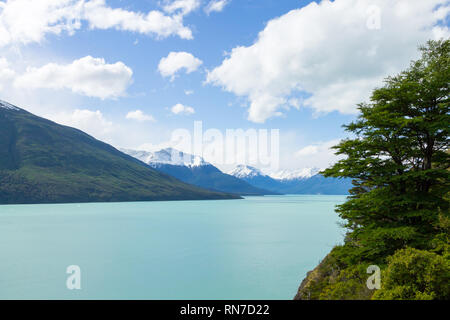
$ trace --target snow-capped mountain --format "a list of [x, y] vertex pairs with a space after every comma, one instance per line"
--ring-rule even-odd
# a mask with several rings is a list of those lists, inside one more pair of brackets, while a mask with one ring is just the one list
[[228, 173], [229, 174], [238, 178], [250, 178], [258, 176], [263, 176], [264, 174], [258, 169], [250, 166], [244, 165], [238, 165], [238, 166]]
[[290, 171], [288, 170], [283, 170], [269, 175], [273, 178], [277, 180], [295, 180], [308, 179], [318, 174], [323, 169], [315, 168], [305, 168], [303, 169]]
[[264, 174], [263, 172], [256, 168], [246, 165], [238, 165], [237, 167], [229, 172], [229, 174], [246, 182], [253, 186], [267, 190], [270, 190], [274, 192], [279, 193], [279, 181], [269, 176]]
[[233, 175], [238, 178], [251, 178], [261, 176], [267, 176], [272, 178], [276, 180], [284, 180], [288, 181], [289, 180], [293, 180], [308, 179], [318, 174], [322, 169], [316, 168], [304, 168], [304, 169], [289, 171], [291, 170], [284, 170], [274, 173], [266, 175], [262, 171], [257, 168], [251, 166], [245, 165], [238, 165], [232, 170], [227, 174]]
[[15, 111], [19, 111], [21, 109], [9, 103], [2, 100], [0, 100], [0, 108], [2, 108]]
[[149, 165], [155, 169], [161, 172], [174, 177], [184, 182], [208, 189], [212, 190], [245, 195], [255, 195], [276, 194], [276, 193], [253, 186], [246, 182], [231, 175], [226, 174], [222, 172], [217, 168], [211, 164], [207, 162], [201, 157], [188, 154], [182, 152], [171, 148], [167, 148], [156, 152], [138, 151], [126, 149], [121, 149], [121, 151]]
[[167, 148], [156, 152], [140, 151], [125, 149], [121, 149], [121, 151], [131, 156], [136, 158], [149, 165], [153, 167], [157, 167], [163, 165], [167, 165], [182, 166], [191, 167], [206, 166], [210, 164], [205, 161], [202, 157], [189, 154], [176, 150], [172, 148]]
[[338, 195], [343, 194], [348, 194], [348, 190], [352, 187], [350, 179], [346, 179], [326, 178], [318, 173], [322, 170], [315, 168], [308, 168], [292, 171], [285, 170], [274, 174], [266, 175], [256, 168], [243, 165], [239, 165], [229, 173], [230, 174], [256, 187], [268, 190], [282, 194], [334, 194]]

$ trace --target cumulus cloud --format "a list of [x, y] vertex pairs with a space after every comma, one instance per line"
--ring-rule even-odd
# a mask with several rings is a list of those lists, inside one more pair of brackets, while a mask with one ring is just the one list
[[178, 11], [182, 14], [184, 15], [189, 13], [195, 10], [200, 6], [201, 2], [200, 0], [181, 0], [167, 1], [168, 0], [164, 1], [166, 2], [164, 6], [163, 7], [164, 11], [168, 12], [169, 13], [173, 13]]
[[136, 111], [131, 111], [126, 115], [126, 119], [133, 120], [140, 122], [150, 121], [153, 122], [156, 120], [153, 117], [153, 116], [145, 114], [143, 111], [139, 110], [134, 110]]
[[337, 145], [340, 141], [339, 139], [331, 140], [331, 141], [322, 142], [306, 146], [295, 152], [295, 159], [296, 165], [300, 168], [317, 167], [322, 168], [326, 168], [335, 163], [344, 156], [339, 156], [335, 155], [335, 150], [331, 148]]
[[190, 115], [195, 113], [195, 109], [189, 106], [185, 106], [182, 104], [178, 103], [171, 108], [171, 112], [174, 114], [179, 115], [183, 114], [186, 115]]
[[[147, 142], [139, 145], [135, 148], [136, 150], [152, 152], [160, 151], [160, 150], [169, 148], [173, 148], [178, 147], [176, 143], [172, 141], [164, 141], [160, 143], [155, 143]], [[189, 150], [178, 150], [188, 153]]]
[[119, 8], [114, 9], [107, 6], [104, 0], [92, 0], [85, 3], [83, 18], [89, 22], [90, 29], [108, 29], [113, 28], [119, 30], [129, 31], [147, 34], [154, 34], [160, 37], [167, 37], [173, 35], [177, 35], [181, 38], [186, 39], [193, 39], [192, 31], [183, 25], [183, 19], [182, 15], [178, 15], [168, 16], [161, 12], [156, 10], [151, 11], [146, 14], [138, 12], [129, 11]]
[[[220, 87], [229, 92], [249, 99], [248, 119], [252, 121], [262, 123], [292, 106], [299, 107], [310, 107], [317, 113], [336, 111], [347, 114], [356, 113], [356, 104], [368, 100], [372, 88], [381, 85], [384, 77], [399, 71], [407, 66], [410, 60], [417, 57], [417, 46], [432, 38], [450, 35], [449, 29], [441, 23], [448, 15], [450, 8], [447, 0], [412, 1], [408, 0], [375, 0], [371, 1], [351, 0], [324, 0], [319, 3], [314, 2], [300, 9], [293, 10], [278, 18], [270, 20], [253, 45], [236, 47], [220, 65], [208, 73], [207, 82]], [[293, 98], [299, 95], [303, 97], [301, 106]]]
[[63, 112], [54, 114], [50, 114], [45, 117], [48, 118], [60, 124], [68, 126], [77, 128], [97, 138], [102, 138], [111, 133], [114, 129], [113, 123], [105, 118], [103, 114], [99, 110], [95, 111], [84, 109], [77, 109], [72, 112]]
[[4, 58], [0, 58], [0, 90], [2, 90], [4, 85], [9, 84], [14, 77], [15, 77], [15, 71], [11, 69], [8, 61]]
[[126, 90], [131, 83], [133, 71], [122, 62], [117, 62], [113, 64], [107, 64], [103, 58], [94, 58], [90, 56], [86, 56], [69, 64], [63, 65], [54, 63], [50, 63], [38, 68], [27, 68], [26, 72], [16, 77], [14, 83], [14, 87], [25, 89], [37, 89], [41, 88], [54, 89], [68, 89], [75, 93], [103, 99], [118, 97], [124, 95]]
[[110, 8], [104, 0], [7, 0], [0, 2], [0, 46], [12, 44], [26, 44], [34, 42], [40, 43], [49, 34], [59, 35], [65, 32], [70, 35], [81, 28], [83, 21], [87, 22], [91, 29], [112, 29], [135, 32], [156, 36], [162, 38], [174, 35], [184, 39], [193, 39], [192, 31], [183, 24], [183, 14], [176, 14], [169, 15], [157, 10], [153, 10], [146, 13], [130, 11], [120, 8]]
[[204, 9], [204, 10], [208, 15], [212, 12], [221, 12], [230, 1], [228, 0], [211, 0], [208, 4]]
[[203, 62], [199, 59], [195, 57], [191, 54], [186, 52], [170, 52], [168, 56], [161, 59], [158, 68], [159, 71], [163, 77], [169, 77], [173, 80], [178, 72], [184, 69], [187, 74], [191, 73], [197, 70], [201, 66]]
[[303, 156], [309, 156], [314, 155], [318, 153], [320, 148], [316, 145], [310, 145], [303, 148], [296, 152], [296, 156], [300, 157]]
[[37, 1], [31, 0], [8, 0], [0, 2], [0, 45], [3, 46], [12, 43], [20, 43], [41, 42], [44, 38], [46, 34], [60, 34], [63, 32], [70, 34], [81, 27], [80, 19], [82, 14], [83, 1], [73, 0], [41, 0]]

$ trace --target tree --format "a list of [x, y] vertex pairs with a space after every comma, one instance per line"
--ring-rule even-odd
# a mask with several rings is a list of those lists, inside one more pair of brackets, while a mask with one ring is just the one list
[[354, 262], [367, 261], [384, 263], [386, 257], [398, 250], [409, 246], [420, 249], [428, 249], [433, 238], [441, 215], [448, 217], [449, 203], [445, 197], [449, 192], [449, 123], [450, 40], [428, 41], [426, 46], [420, 48], [422, 55], [420, 59], [411, 63], [410, 67], [396, 76], [387, 78], [383, 87], [374, 90], [370, 103], [359, 105], [360, 115], [356, 121], [343, 127], [354, 137], [345, 140], [335, 147], [337, 154], [347, 156], [330, 168], [324, 171], [324, 176], [352, 178], [355, 186], [351, 191], [351, 196], [347, 202], [336, 209], [345, 222], [348, 233], [345, 245], [349, 248]]

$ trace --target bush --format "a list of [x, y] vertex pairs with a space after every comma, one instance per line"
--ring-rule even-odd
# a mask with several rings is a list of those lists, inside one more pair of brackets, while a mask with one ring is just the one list
[[373, 295], [373, 299], [388, 300], [425, 300], [438, 299], [445, 300], [450, 299], [450, 265], [449, 260], [438, 254], [428, 251], [407, 248], [398, 251], [392, 256], [388, 258], [389, 265], [382, 275], [382, 288]]
[[330, 279], [329, 283], [319, 295], [319, 299], [324, 300], [369, 300], [373, 292], [366, 287], [366, 280], [368, 276], [366, 271], [367, 269], [367, 265], [357, 265], [341, 270], [339, 273], [334, 279]]

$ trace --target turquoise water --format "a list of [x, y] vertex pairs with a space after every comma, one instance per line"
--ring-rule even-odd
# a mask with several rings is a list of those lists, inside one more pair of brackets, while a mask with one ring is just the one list
[[[0, 206], [0, 299], [292, 299], [302, 279], [330, 250], [343, 239], [343, 230], [337, 225], [338, 219], [333, 206], [346, 200], [344, 196], [270, 196], [266, 197], [250, 197], [243, 200], [78, 204]], [[66, 267], [77, 264], [81, 269], [81, 290], [67, 290], [66, 285]]]

